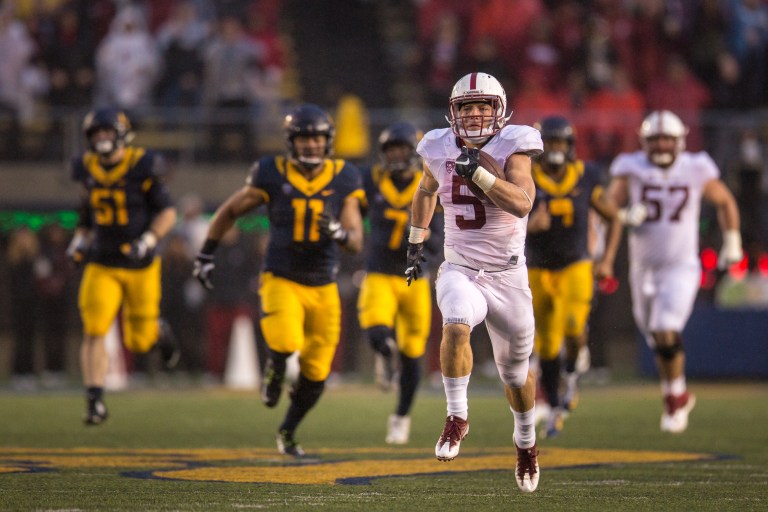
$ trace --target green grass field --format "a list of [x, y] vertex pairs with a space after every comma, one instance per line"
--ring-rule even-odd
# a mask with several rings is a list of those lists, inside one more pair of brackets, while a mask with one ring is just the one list
[[296, 434], [311, 457], [299, 463], [276, 454], [273, 435], [286, 407], [285, 399], [274, 411], [263, 407], [254, 393], [195, 389], [139, 390], [108, 394], [111, 417], [104, 426], [87, 428], [81, 424], [83, 401], [79, 392], [20, 394], [0, 393], [0, 510], [207, 510], [401, 510], [672, 511], [768, 510], [768, 386], [764, 383], [690, 383], [699, 400], [684, 435], [662, 434], [659, 429], [660, 399], [656, 382], [646, 381], [584, 388], [581, 403], [559, 437], [540, 441], [541, 482], [535, 494], [519, 493], [513, 478], [514, 455], [511, 446], [512, 421], [500, 390], [492, 384], [470, 388], [470, 434], [464, 442], [459, 458], [447, 464], [434, 460], [434, 444], [442, 427], [445, 407], [442, 392], [423, 388], [414, 410], [411, 444], [394, 448], [383, 443], [386, 418], [393, 408], [395, 398], [367, 385], [343, 385], [330, 389]]

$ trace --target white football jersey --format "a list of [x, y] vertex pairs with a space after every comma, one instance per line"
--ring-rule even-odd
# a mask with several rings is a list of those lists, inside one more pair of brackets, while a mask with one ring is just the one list
[[628, 178], [630, 205], [641, 201], [648, 207], [648, 216], [641, 226], [631, 229], [629, 237], [629, 251], [631, 264], [647, 267], [659, 267], [673, 263], [688, 263], [698, 266], [700, 209], [703, 189], [710, 180], [718, 179], [720, 174], [717, 165], [706, 152], [681, 152], [668, 169], [663, 169], [650, 162], [643, 151], [620, 154], [611, 165], [610, 172], [612, 176]]
[[[439, 184], [437, 192], [444, 211], [445, 224], [444, 233], [444, 242], [446, 253], [459, 254], [473, 268], [491, 270], [524, 264], [524, 246], [528, 216], [520, 219], [506, 212], [489, 201], [481, 201], [470, 191], [462, 179], [455, 174], [455, 161], [461, 152], [455, 135], [450, 128], [432, 130], [427, 133], [418, 144], [417, 151]], [[514, 153], [540, 154], [543, 148], [540, 132], [529, 126], [507, 125], [481, 149], [496, 159], [502, 168], [508, 157]]]

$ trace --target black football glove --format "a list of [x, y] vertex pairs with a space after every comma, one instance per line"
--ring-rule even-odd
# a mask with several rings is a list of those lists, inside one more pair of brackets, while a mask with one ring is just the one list
[[213, 271], [215, 267], [213, 254], [207, 254], [200, 251], [196, 256], [193, 269], [193, 276], [208, 290], [213, 290], [213, 285], [211, 279]]
[[341, 245], [345, 244], [348, 238], [348, 234], [342, 227], [340, 222], [331, 214], [327, 212], [323, 212], [318, 221], [318, 226], [321, 233], [329, 237]]
[[455, 170], [458, 175], [468, 180], [471, 180], [474, 173], [480, 164], [479, 163], [479, 149], [476, 148], [470, 149], [463, 145], [460, 156], [455, 160]]
[[422, 263], [426, 262], [426, 259], [423, 254], [424, 247], [424, 243], [409, 243], [407, 251], [407, 266], [405, 273], [407, 284], [410, 285], [412, 280], [416, 280], [423, 274]]

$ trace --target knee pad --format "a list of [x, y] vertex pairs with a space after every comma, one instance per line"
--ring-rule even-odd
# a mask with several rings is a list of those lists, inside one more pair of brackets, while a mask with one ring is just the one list
[[391, 356], [393, 350], [397, 351], [397, 346], [393, 329], [382, 325], [379, 325], [368, 328], [367, 332], [370, 344], [375, 351], [385, 356]]
[[528, 375], [529, 363], [527, 359], [526, 360], [503, 364], [502, 364], [497, 361], [496, 365], [501, 379], [508, 387], [517, 389], [523, 387], [527, 379]]
[[656, 344], [654, 348], [655, 353], [660, 357], [665, 360], [671, 360], [675, 358], [677, 354], [683, 351], [683, 347], [682, 338], [678, 335], [676, 335], [674, 343], [667, 345], [660, 345]]

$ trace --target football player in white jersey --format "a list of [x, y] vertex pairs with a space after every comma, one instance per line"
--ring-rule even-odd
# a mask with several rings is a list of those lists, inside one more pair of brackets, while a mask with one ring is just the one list
[[[423, 241], [439, 197], [444, 213], [444, 261], [441, 265], [436, 283], [437, 302], [443, 318], [440, 358], [447, 403], [447, 419], [436, 446], [436, 458], [448, 462], [458, 456], [460, 443], [468, 432], [468, 386], [473, 365], [470, 334], [473, 327], [485, 320], [492, 344], [494, 357], [514, 419], [514, 443], [517, 449], [516, 482], [523, 492], [534, 492], [539, 480], [535, 427], [535, 376], [529, 370], [529, 358], [533, 349], [534, 321], [531, 296], [524, 256], [527, 216], [531, 209], [535, 188], [531, 175], [531, 157], [543, 151], [540, 133], [531, 127], [508, 125], [506, 94], [500, 83], [490, 75], [478, 72], [465, 75], [454, 86], [449, 102], [448, 128], [432, 130], [422, 138], [416, 150], [424, 161], [424, 173], [413, 199], [406, 274], [408, 281], [418, 278], [421, 272]], [[498, 178], [479, 163], [479, 148], [492, 156], [503, 170], [506, 179]], [[467, 187], [469, 179], [483, 192], [476, 195]]]
[[687, 128], [675, 113], [663, 110], [653, 112], [644, 119], [639, 131], [642, 150], [618, 155], [609, 168], [612, 179], [608, 192], [609, 198], [620, 207], [619, 217], [629, 229], [629, 276], [635, 322], [653, 351], [660, 376], [664, 408], [660, 425], [663, 432], [680, 433], [687, 429], [689, 414], [695, 404], [695, 396], [687, 391], [682, 333], [690, 315], [700, 285], [699, 228], [701, 200], [705, 199], [715, 205], [724, 240], [719, 257], [719, 267], [724, 268], [743, 259], [738, 206], [734, 197], [719, 177], [719, 169], [707, 152], [685, 152]]

